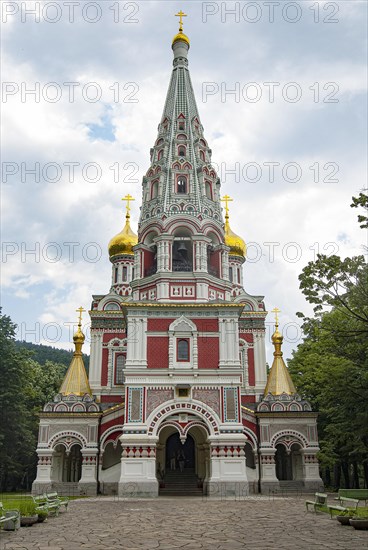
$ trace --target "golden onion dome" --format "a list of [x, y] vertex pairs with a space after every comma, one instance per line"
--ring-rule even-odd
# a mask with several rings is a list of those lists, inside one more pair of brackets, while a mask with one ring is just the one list
[[272, 342], [274, 345], [279, 344], [281, 345], [283, 342], [283, 337], [281, 333], [280, 333], [278, 329], [278, 325], [276, 325], [275, 331], [272, 336]]
[[114, 256], [123, 254], [128, 255], [134, 255], [133, 248], [138, 242], [138, 237], [132, 230], [130, 226], [130, 216], [128, 212], [126, 215], [126, 222], [125, 226], [122, 231], [112, 238], [109, 243], [108, 248], [109, 255], [110, 259]]
[[245, 258], [246, 254], [246, 245], [245, 241], [231, 230], [228, 218], [228, 214], [225, 218], [225, 244], [230, 248], [229, 255], [232, 256], [240, 256]]
[[74, 344], [83, 344], [85, 340], [85, 336], [82, 331], [80, 325], [78, 325], [78, 328], [76, 332], [73, 336], [73, 340]]
[[172, 45], [179, 41], [182, 41], [188, 44], [189, 47], [190, 45], [190, 41], [188, 37], [180, 30], [178, 34], [173, 38]]

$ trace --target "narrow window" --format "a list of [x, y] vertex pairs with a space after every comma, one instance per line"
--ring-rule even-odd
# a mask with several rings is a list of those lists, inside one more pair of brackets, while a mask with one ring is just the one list
[[179, 339], [177, 342], [177, 361], [188, 362], [189, 360], [189, 343], [188, 339]]
[[116, 266], [114, 269], [114, 283], [117, 283], [118, 279], [118, 269]]
[[233, 281], [233, 268], [231, 267], [229, 267], [229, 278], [232, 283]]
[[125, 356], [122, 354], [120, 354], [116, 356], [115, 367], [115, 383], [118, 384], [123, 384], [124, 382], [124, 376]]
[[186, 148], [183, 146], [179, 146], [178, 150], [178, 154], [180, 157], [184, 157], [186, 154]]
[[151, 199], [153, 199], [157, 197], [158, 195], [158, 181], [156, 181], [152, 183], [151, 192]]
[[205, 161], [205, 152], [202, 150], [200, 150], [200, 158], [204, 163]]
[[210, 183], [208, 182], [206, 182], [205, 185], [206, 196], [211, 200], [212, 200], [212, 188]]
[[158, 153], [157, 160], [161, 160], [163, 156], [163, 149], [161, 149]]
[[184, 176], [179, 176], [177, 182], [177, 193], [183, 194], [187, 193], [187, 178]]
[[122, 273], [122, 281], [125, 282], [126, 282], [128, 277], [127, 278], [128, 272], [127, 266], [123, 266]]

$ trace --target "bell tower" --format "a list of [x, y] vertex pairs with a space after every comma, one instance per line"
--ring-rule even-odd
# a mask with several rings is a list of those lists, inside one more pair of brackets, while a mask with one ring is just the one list
[[213, 300], [230, 300], [232, 286], [229, 277], [229, 249], [225, 242], [225, 233], [220, 200], [220, 181], [211, 162], [212, 153], [205, 138], [198, 110], [188, 67], [189, 38], [183, 32], [183, 12], [179, 12], [180, 22], [179, 33], [173, 38], [172, 47], [174, 57], [172, 74], [165, 104], [158, 130], [157, 138], [151, 151], [151, 164], [143, 180], [143, 200], [139, 223], [138, 244], [135, 248], [135, 274], [132, 286], [134, 301], [151, 300], [162, 302], [167, 300], [206, 302]]

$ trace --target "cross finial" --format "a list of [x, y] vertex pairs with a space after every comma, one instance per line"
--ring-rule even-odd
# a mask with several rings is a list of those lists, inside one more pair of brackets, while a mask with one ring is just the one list
[[281, 309], [280, 311], [276, 306], [272, 311], [272, 313], [275, 313], [275, 322], [277, 328], [279, 324], [278, 314], [281, 313]]
[[228, 217], [229, 215], [229, 202], [233, 202], [233, 200], [229, 195], [225, 195], [220, 201], [225, 203], [225, 217]]
[[84, 310], [82, 306], [76, 310], [77, 314], [79, 311], [79, 316], [78, 325], [81, 326], [82, 322], [82, 313], [86, 311], [87, 310]]
[[179, 23], [179, 32], [182, 32], [183, 30], [183, 17], [187, 17], [187, 13], [186, 15], [182, 10], [175, 14], [175, 16], [180, 18]]
[[131, 208], [129, 203], [136, 200], [129, 194], [126, 195], [126, 196], [122, 198], [122, 201], [126, 201], [127, 205], [126, 206], [127, 217], [128, 215], [129, 217]]

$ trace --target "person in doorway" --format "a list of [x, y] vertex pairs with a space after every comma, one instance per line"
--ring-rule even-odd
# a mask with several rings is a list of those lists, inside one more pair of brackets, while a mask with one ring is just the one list
[[173, 451], [170, 458], [170, 467], [171, 471], [177, 470], [176, 469], [176, 459], [175, 452]]
[[179, 457], [179, 466], [180, 472], [182, 472], [184, 471], [185, 461], [185, 456], [183, 451], [181, 451]]

